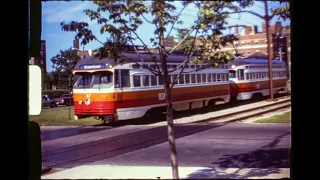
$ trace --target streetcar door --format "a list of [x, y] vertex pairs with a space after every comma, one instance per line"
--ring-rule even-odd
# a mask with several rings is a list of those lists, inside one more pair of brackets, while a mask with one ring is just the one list
[[123, 89], [126, 88], [130, 87], [130, 79], [129, 70], [127, 69], [115, 69], [115, 88], [120, 90], [121, 91], [117, 91], [116, 95], [117, 101], [122, 101], [123, 97]]

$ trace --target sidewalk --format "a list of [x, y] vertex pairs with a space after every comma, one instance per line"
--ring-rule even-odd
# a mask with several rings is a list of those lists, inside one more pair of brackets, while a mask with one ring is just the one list
[[[85, 165], [48, 175], [42, 176], [42, 179], [101, 179], [137, 179], [172, 179], [172, 167], [146, 166], [123, 166], [101, 165]], [[229, 168], [225, 169], [219, 168], [197, 167], [179, 167], [179, 178], [184, 179], [210, 179], [214, 178], [229, 179], [227, 178], [236, 179], [272, 179], [289, 178], [290, 172], [290, 168], [267, 168], [263, 169], [259, 168], [246, 168], [242, 169], [238, 168]]]

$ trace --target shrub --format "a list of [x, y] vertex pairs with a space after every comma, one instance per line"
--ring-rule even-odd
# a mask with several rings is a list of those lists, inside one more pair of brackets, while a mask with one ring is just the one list
[[58, 98], [63, 94], [69, 94], [69, 90], [43, 90], [42, 92], [43, 96], [45, 94], [53, 97], [54, 98]]

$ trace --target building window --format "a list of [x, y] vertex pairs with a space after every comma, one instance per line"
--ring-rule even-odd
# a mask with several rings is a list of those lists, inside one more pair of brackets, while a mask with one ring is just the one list
[[42, 61], [41, 59], [41, 65], [45, 64], [44, 63], [43, 59]]

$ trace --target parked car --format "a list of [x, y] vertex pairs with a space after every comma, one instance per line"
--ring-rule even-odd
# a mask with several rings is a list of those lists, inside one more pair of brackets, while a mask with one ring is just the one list
[[53, 108], [57, 107], [57, 103], [55, 99], [48, 95], [42, 95], [42, 107], [49, 107]]
[[57, 105], [67, 105], [65, 106], [73, 105], [73, 95], [71, 94], [63, 94], [58, 98], [56, 99]]

